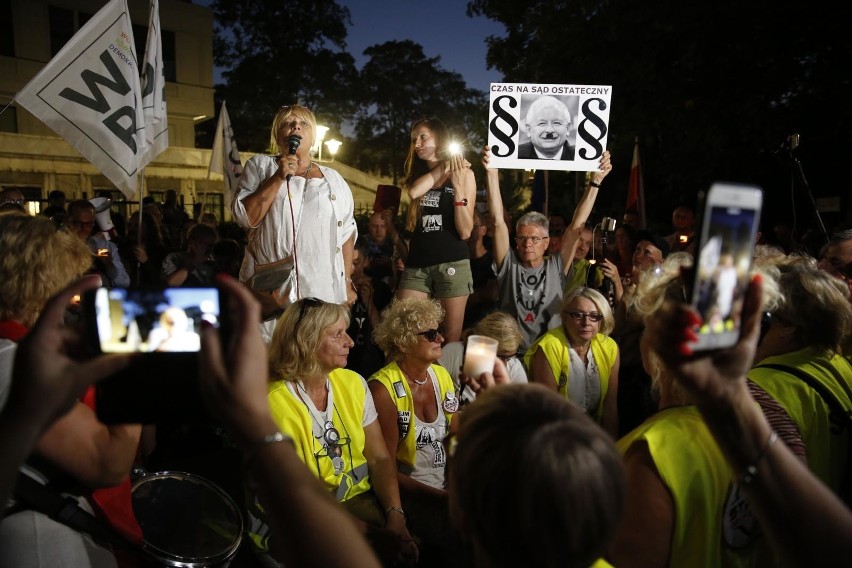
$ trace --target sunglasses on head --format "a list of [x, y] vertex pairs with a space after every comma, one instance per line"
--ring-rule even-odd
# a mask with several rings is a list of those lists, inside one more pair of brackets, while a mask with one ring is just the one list
[[426, 330], [418, 333], [418, 335], [424, 336], [429, 342], [436, 342], [439, 336], [443, 336], [444, 331], [443, 327], [438, 327], [440, 328]]

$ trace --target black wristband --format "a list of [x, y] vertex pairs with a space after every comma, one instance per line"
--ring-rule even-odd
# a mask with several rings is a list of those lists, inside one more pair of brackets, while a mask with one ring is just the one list
[[590, 181], [589, 184], [591, 186], [596, 188], [600, 188], [601, 186], [600, 184], [594, 181]]

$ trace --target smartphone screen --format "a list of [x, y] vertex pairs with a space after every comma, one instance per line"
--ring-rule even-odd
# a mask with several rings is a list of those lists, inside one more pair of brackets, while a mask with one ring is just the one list
[[201, 325], [204, 320], [226, 332], [224, 302], [217, 287], [205, 288], [161, 288], [147, 289], [101, 288], [87, 292], [83, 299], [83, 314], [91, 351], [105, 353], [141, 353], [129, 366], [96, 384], [96, 414], [102, 423], [194, 424], [211, 422], [200, 395], [198, 376]]
[[128, 289], [120, 288], [99, 288], [94, 293], [94, 318], [96, 325], [98, 345], [102, 353], [131, 352], [197, 352], [200, 348], [200, 327], [202, 320], [218, 326], [221, 315], [219, 290], [212, 288]]
[[702, 317], [703, 322], [698, 331], [698, 342], [692, 348], [700, 350], [729, 347], [737, 341], [740, 333], [742, 305], [753, 261], [755, 240], [759, 224], [763, 193], [759, 187], [715, 182], [706, 195], [699, 246], [696, 250], [695, 279], [692, 294], [692, 304]]

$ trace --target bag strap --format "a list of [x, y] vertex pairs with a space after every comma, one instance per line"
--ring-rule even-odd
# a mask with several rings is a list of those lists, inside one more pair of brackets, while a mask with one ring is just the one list
[[[755, 366], [754, 368], [767, 368], [783, 372], [794, 376], [805, 383], [815, 391], [829, 408], [831, 413], [837, 415], [844, 423], [850, 435], [850, 439], [852, 442], [852, 412], [845, 410], [838, 399], [826, 386], [809, 374], [798, 368], [780, 364], [766, 363]], [[841, 383], [841, 388], [846, 389], [842, 382]]]
[[16, 510], [31, 509], [46, 515], [55, 521], [64, 524], [78, 532], [88, 533], [96, 542], [110, 549], [113, 545], [130, 546], [129, 542], [108, 525], [81, 507], [75, 498], [62, 494], [52, 486], [40, 483], [28, 475], [19, 472], [14, 492], [16, 500], [24, 507], [16, 506]]
[[[801, 369], [781, 364], [766, 363], [755, 366], [754, 368], [768, 368], [786, 373], [799, 379], [813, 389], [829, 408], [830, 415], [835, 415], [841, 422], [847, 430], [847, 460], [846, 469], [848, 473], [852, 467], [852, 411], [847, 411], [835, 395], [823, 384], [815, 378]], [[846, 474], [843, 479], [840, 490], [840, 497], [848, 504], [852, 505], [852, 475]], [[843, 390], [848, 392], [846, 385], [839, 381]]]

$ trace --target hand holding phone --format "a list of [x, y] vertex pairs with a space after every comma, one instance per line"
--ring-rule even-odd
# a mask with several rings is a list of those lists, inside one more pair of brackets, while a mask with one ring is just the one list
[[164, 288], [150, 289], [100, 288], [88, 291], [83, 297], [83, 318], [91, 353], [139, 353], [127, 369], [97, 384], [96, 409], [99, 419], [105, 423], [135, 423], [192, 422], [205, 421], [207, 417], [198, 388], [199, 331], [203, 321], [219, 327], [224, 313], [224, 298], [217, 288]]
[[760, 187], [718, 182], [712, 185], [706, 196], [703, 212], [699, 244], [696, 250], [691, 297], [691, 303], [702, 319], [697, 333], [699, 341], [693, 345], [693, 351], [731, 347], [739, 339], [743, 302], [753, 261], [755, 241], [761, 212], [763, 192]]

